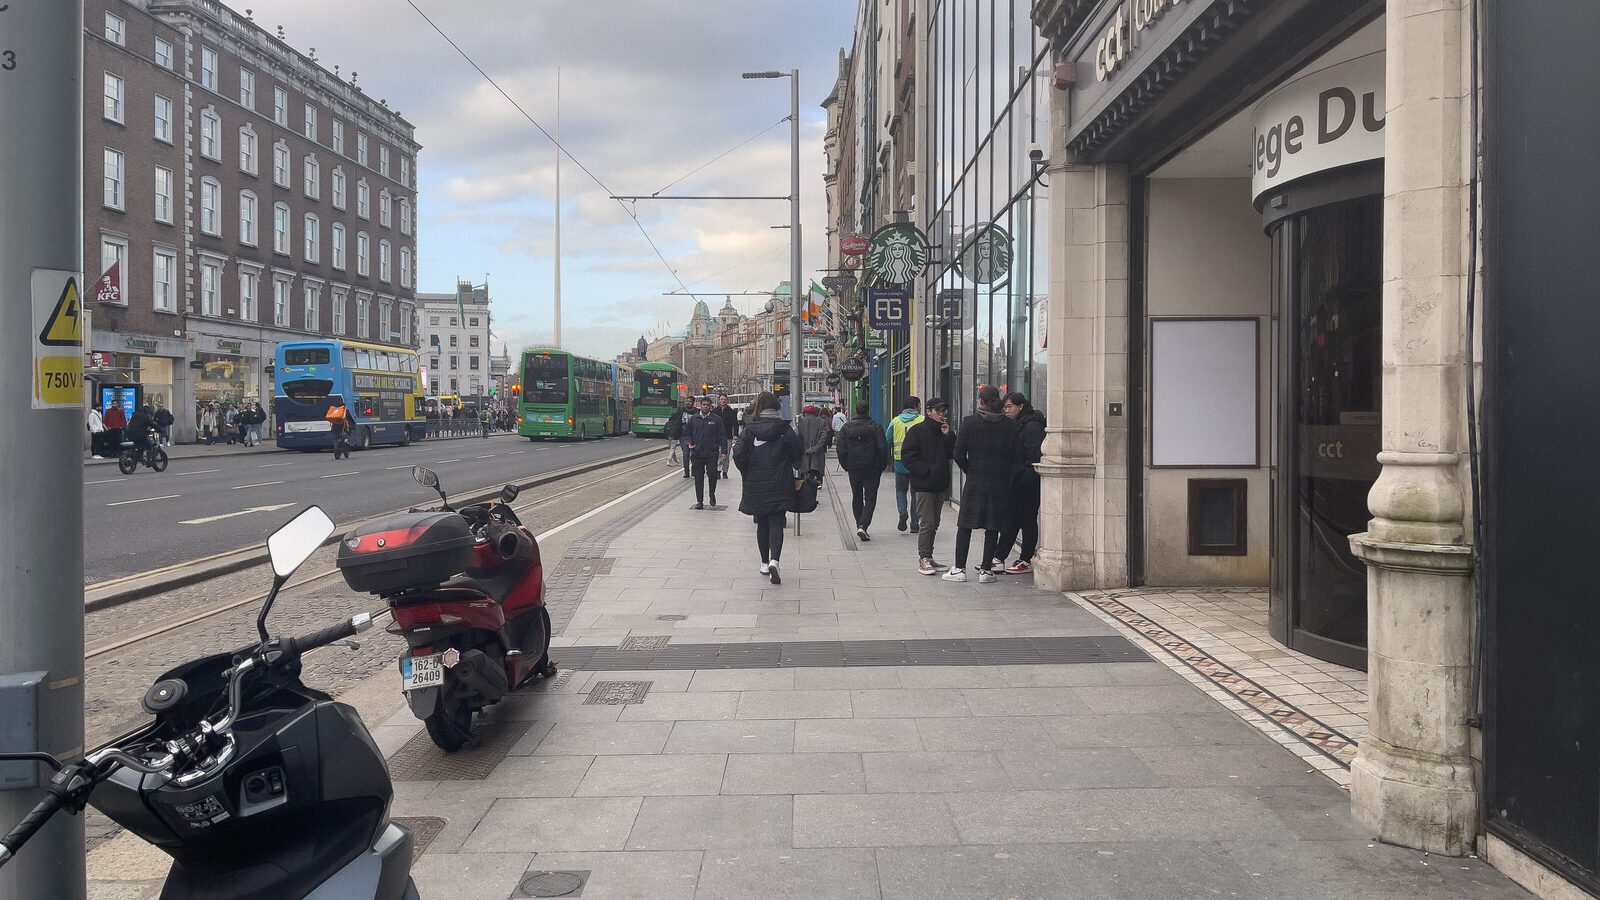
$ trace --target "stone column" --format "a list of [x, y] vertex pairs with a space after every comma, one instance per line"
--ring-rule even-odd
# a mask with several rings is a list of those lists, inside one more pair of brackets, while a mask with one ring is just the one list
[[1036, 560], [1036, 584], [1056, 591], [1125, 586], [1128, 575], [1126, 539], [1126, 418], [1108, 416], [1108, 404], [1115, 402], [1127, 410], [1128, 259], [1128, 173], [1122, 164], [1074, 165], [1053, 162], [1067, 159], [1058, 128], [1049, 167], [1050, 243], [1048, 310], [1049, 369], [1048, 420], [1042, 461], [1036, 466], [1042, 477], [1040, 548]]
[[1466, 227], [1471, 144], [1466, 140], [1469, 0], [1389, 0], [1387, 7], [1387, 101], [1384, 220], [1382, 471], [1369, 496], [1370, 530], [1351, 537], [1352, 549], [1368, 566], [1370, 727], [1352, 769], [1352, 804], [1355, 817], [1385, 841], [1452, 856], [1471, 853], [1478, 826], [1477, 791], [1471, 755], [1473, 592], [1465, 497], [1468, 482], [1466, 448], [1465, 306], [1468, 242]]

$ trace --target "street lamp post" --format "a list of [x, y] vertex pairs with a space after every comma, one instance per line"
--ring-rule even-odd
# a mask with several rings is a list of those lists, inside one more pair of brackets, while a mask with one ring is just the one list
[[786, 73], [778, 71], [746, 72], [742, 77], [746, 79], [766, 79], [787, 77], [791, 78], [791, 189], [790, 194], [791, 216], [790, 220], [791, 242], [790, 378], [789, 391], [792, 417], [796, 417], [802, 405], [802, 343], [801, 312], [802, 308], [801, 261], [799, 118], [799, 80], [798, 69], [793, 69]]

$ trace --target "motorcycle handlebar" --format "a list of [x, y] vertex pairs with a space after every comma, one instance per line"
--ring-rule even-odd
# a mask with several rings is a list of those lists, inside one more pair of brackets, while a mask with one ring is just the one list
[[41, 828], [67, 803], [73, 790], [73, 781], [77, 773], [77, 767], [69, 767], [56, 775], [46, 789], [46, 794], [26, 816], [0, 840], [0, 866], [4, 865]]
[[353, 616], [349, 619], [319, 631], [285, 641], [285, 652], [292, 656], [297, 656], [355, 635], [371, 627], [372, 619], [370, 614], [365, 612]]

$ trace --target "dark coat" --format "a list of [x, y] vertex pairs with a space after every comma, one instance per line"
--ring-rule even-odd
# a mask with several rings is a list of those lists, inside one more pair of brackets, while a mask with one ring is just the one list
[[839, 431], [836, 443], [840, 467], [849, 472], [881, 473], [889, 463], [889, 448], [883, 429], [868, 416], [859, 416], [844, 425]]
[[1003, 529], [1011, 523], [1012, 479], [1021, 458], [1020, 429], [1016, 422], [998, 413], [986, 414], [981, 412], [965, 418], [955, 445], [953, 459], [965, 475], [957, 524], [961, 528]]
[[684, 435], [684, 428], [686, 423], [687, 413], [680, 408], [674, 411], [664, 426], [664, 436], [671, 440], [680, 440]]
[[794, 427], [801, 441], [805, 451], [801, 466], [801, 472], [811, 471], [825, 472], [826, 451], [831, 433], [828, 421], [816, 415], [802, 415], [797, 421]]
[[727, 438], [731, 441], [737, 433], [738, 425], [738, 413], [732, 405], [724, 407], [720, 406], [713, 408], [713, 413], [721, 418], [725, 425]]
[[944, 434], [940, 423], [925, 419], [906, 430], [902, 445], [900, 462], [909, 470], [912, 490], [923, 492], [936, 493], [948, 490], [951, 484], [950, 464], [957, 438], [954, 433]]
[[747, 422], [740, 434], [731, 459], [742, 475], [742, 494], [739, 511], [744, 514], [755, 516], [790, 510], [795, 495], [794, 470], [803, 457], [803, 447], [800, 439], [788, 422], [774, 415], [755, 418]]
[[1032, 464], [1040, 462], [1042, 458], [1042, 445], [1045, 438], [1046, 417], [1036, 409], [1031, 409], [1016, 420], [1020, 433], [1020, 455], [1017, 472], [1018, 479], [1037, 481], [1039, 477]]
[[698, 414], [689, 417], [685, 430], [686, 442], [692, 458], [704, 460], [715, 459], [727, 452], [729, 443], [724, 420], [720, 416], [713, 414], [702, 416]]

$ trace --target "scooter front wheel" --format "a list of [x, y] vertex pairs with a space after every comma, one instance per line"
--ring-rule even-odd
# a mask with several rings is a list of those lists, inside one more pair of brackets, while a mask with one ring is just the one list
[[425, 727], [432, 741], [444, 752], [454, 752], [464, 746], [472, 737], [472, 708], [464, 700], [448, 701], [441, 696], [432, 711], [424, 720]]

